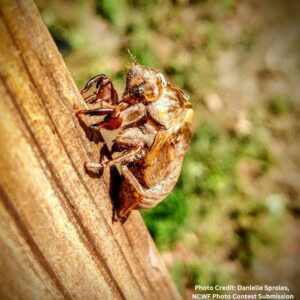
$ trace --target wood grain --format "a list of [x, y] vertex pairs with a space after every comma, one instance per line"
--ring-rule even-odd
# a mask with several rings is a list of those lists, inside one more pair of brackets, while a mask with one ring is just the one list
[[96, 158], [99, 154], [99, 146], [89, 142], [74, 113], [85, 105], [58, 51], [33, 2], [28, 0], [10, 1], [0, 0], [0, 7], [0, 208], [0, 299], [178, 299], [179, 296], [173, 283], [138, 212], [133, 212], [125, 223], [112, 222], [112, 205], [107, 186], [101, 178], [93, 178], [86, 173], [83, 166], [84, 162]]

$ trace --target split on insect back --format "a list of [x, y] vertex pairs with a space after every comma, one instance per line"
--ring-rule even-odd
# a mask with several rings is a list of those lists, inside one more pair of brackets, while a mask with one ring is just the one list
[[166, 81], [162, 73], [152, 68], [142, 66], [136, 62], [128, 69], [125, 91], [120, 99], [110, 78], [103, 74], [95, 76], [88, 81], [81, 92], [86, 102], [91, 108], [77, 111], [77, 116], [82, 121], [82, 116], [104, 116], [102, 120], [89, 126], [91, 130], [98, 130], [103, 129], [111, 131], [118, 129], [119, 131], [112, 144], [111, 151], [111, 156], [109, 160], [97, 162], [86, 162], [86, 168], [98, 170], [119, 164], [121, 173], [121, 182], [118, 193], [118, 202], [117, 215], [120, 220], [125, 219], [132, 209], [144, 209], [153, 207], [165, 199], [175, 185], [179, 176], [184, 156], [188, 149], [192, 134], [191, 130], [193, 115], [192, 106], [184, 92], [173, 84]]

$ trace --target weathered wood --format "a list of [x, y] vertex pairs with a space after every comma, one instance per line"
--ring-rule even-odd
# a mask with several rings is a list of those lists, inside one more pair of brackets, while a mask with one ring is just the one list
[[74, 114], [77, 109], [84, 107], [83, 101], [47, 29], [43, 23], [35, 6], [31, 1], [8, 1], [0, 0], [0, 9], [0, 190], [0, 299], [58, 299], [62, 298], [97, 299], [177, 299], [179, 296], [147, 230], [138, 212], [133, 212], [124, 224], [118, 222], [112, 223], [112, 204], [108, 194], [108, 189], [102, 179], [90, 177], [84, 170], [83, 163], [98, 156], [98, 146], [92, 145], [87, 139]]

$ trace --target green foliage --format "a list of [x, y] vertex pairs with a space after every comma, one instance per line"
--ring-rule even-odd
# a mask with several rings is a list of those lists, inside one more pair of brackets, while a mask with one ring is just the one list
[[[187, 157], [187, 163], [184, 168], [183, 172], [186, 185], [186, 190], [195, 193], [202, 194], [207, 196], [211, 195], [213, 196], [218, 194], [223, 191], [223, 184], [225, 179], [233, 175], [234, 160], [238, 159], [230, 151], [230, 145], [226, 139], [218, 133], [215, 124], [209, 123], [204, 123], [194, 137], [191, 147], [191, 149]], [[198, 165], [198, 168], [202, 171], [201, 174], [190, 173], [189, 166], [194, 164]], [[196, 180], [192, 178], [196, 178]]]
[[161, 249], [168, 248], [179, 238], [186, 220], [187, 214], [187, 204], [185, 196], [182, 190], [177, 187], [170, 195], [167, 200], [164, 201], [156, 207], [148, 211], [143, 212], [142, 215], [149, 230], [151, 234], [157, 242]]
[[199, 193], [207, 197], [225, 196], [238, 191], [236, 184], [238, 181], [236, 170], [239, 161], [245, 158], [250, 158], [255, 159], [261, 162], [261, 173], [266, 172], [272, 164], [273, 160], [269, 151], [260, 138], [252, 136], [250, 137], [243, 137], [233, 136], [217, 128], [216, 123], [206, 122], [200, 127], [198, 132], [194, 136], [189, 152], [187, 156], [186, 163], [183, 169], [184, 187], [187, 192], [194, 193]]
[[97, 0], [96, 3], [96, 10], [102, 17], [108, 21], [114, 26], [117, 28], [121, 28], [124, 26], [126, 9], [127, 7], [127, 1], [121, 0]]
[[70, 26], [66, 24], [62, 23], [53, 23], [50, 27], [49, 25], [49, 30], [51, 33], [58, 47], [63, 54], [66, 55], [80, 48], [84, 45], [85, 41], [85, 38], [83, 33], [79, 28], [73, 27], [70, 28]]
[[268, 107], [270, 112], [275, 115], [278, 116], [282, 115], [290, 111], [291, 109], [291, 100], [285, 97], [279, 96], [274, 96], [269, 99], [269, 103]]
[[[128, 35], [128, 40], [125, 46], [125, 50], [130, 49], [136, 58], [138, 62], [144, 65], [155, 65], [156, 59], [155, 55], [152, 50], [150, 44], [150, 36], [148, 31], [142, 19], [136, 18], [128, 27], [127, 31]], [[124, 51], [127, 58], [128, 56], [127, 51]]]
[[171, 273], [176, 285], [181, 293], [182, 294], [184, 293], [184, 289], [187, 288], [194, 290], [195, 285], [200, 284], [203, 286], [214, 286], [217, 284], [221, 285], [225, 283], [226, 273], [220, 268], [215, 269], [206, 261], [202, 260], [200, 261], [178, 261], [173, 265], [171, 269]]

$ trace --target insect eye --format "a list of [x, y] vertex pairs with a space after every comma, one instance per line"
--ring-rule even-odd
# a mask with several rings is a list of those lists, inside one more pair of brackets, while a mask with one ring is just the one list
[[132, 94], [136, 97], [141, 97], [143, 95], [144, 91], [144, 84], [140, 84], [132, 88]]

